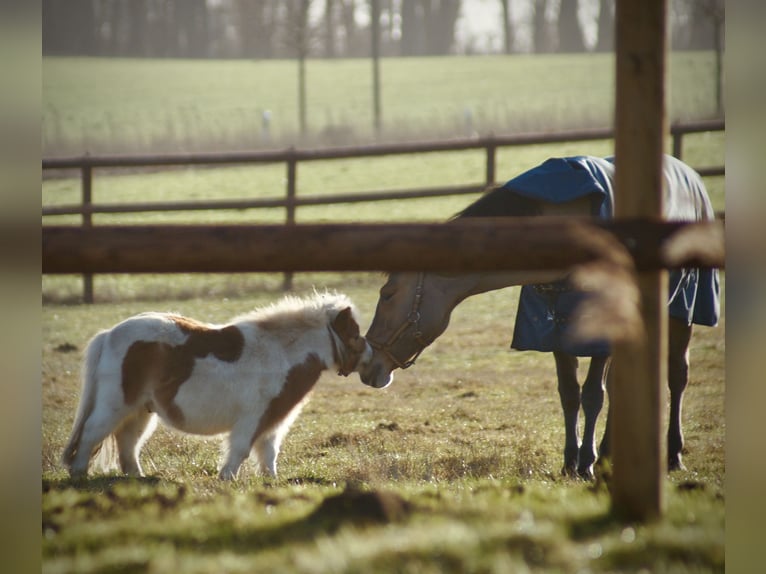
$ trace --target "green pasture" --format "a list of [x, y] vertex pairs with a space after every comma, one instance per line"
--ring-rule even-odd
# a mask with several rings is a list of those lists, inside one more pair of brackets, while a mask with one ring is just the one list
[[[262, 128], [264, 111], [271, 113], [271, 145], [294, 145], [298, 140], [297, 62], [291, 61], [205, 61], [44, 58], [42, 70], [42, 143], [44, 155], [123, 151], [138, 152], [248, 148], [266, 145]], [[611, 55], [584, 55], [504, 56], [383, 59], [380, 66], [383, 139], [440, 137], [457, 135], [549, 131], [589, 126], [604, 127], [612, 124], [614, 97], [614, 59]], [[371, 61], [359, 60], [309, 60], [306, 67], [308, 133], [306, 143], [369, 140], [373, 130]], [[672, 122], [713, 117], [716, 109], [713, 53], [671, 53], [669, 62], [668, 117]]]
[[[243, 288], [238, 294], [211, 291], [184, 299], [130, 300], [84, 305], [45, 304], [42, 311], [42, 572], [402, 572], [722, 572], [724, 568], [725, 465], [724, 358], [725, 319], [717, 329], [698, 328], [693, 339], [691, 380], [685, 404], [686, 470], [666, 479], [667, 516], [649, 525], [623, 524], [609, 517], [608, 474], [593, 485], [561, 477], [563, 426], [552, 359], [547, 354], [508, 352], [517, 289], [498, 291], [469, 299], [455, 310], [449, 330], [407, 371], [398, 371], [393, 385], [381, 391], [362, 386], [356, 374], [346, 378], [325, 374], [283, 445], [277, 480], [260, 478], [248, 461], [237, 483], [221, 484], [216, 478], [220, 447], [218, 439], [187, 436], [160, 428], [144, 449], [142, 463], [149, 477], [139, 480], [95, 476], [72, 483], [58, 463], [77, 405], [79, 358], [90, 336], [127, 316], [145, 310], [171, 310], [209, 321], [220, 322], [281, 296], [274, 281], [257, 276], [221, 278]], [[383, 276], [375, 274], [301, 274], [296, 277], [296, 293], [308, 293], [314, 286], [346, 291], [358, 305], [365, 325], [371, 318]], [[162, 290], [162, 283], [184, 283], [194, 278], [154, 277], [143, 288]]]
[[[144, 480], [97, 476], [73, 483], [58, 463], [78, 404], [80, 357], [91, 335], [135, 313], [150, 310], [172, 311], [219, 323], [282, 296], [280, 274], [109, 276], [95, 277], [96, 305], [77, 305], [81, 290], [79, 277], [42, 277], [41, 390], [42, 412], [42, 572], [50, 573], [141, 572], [418, 572], [723, 572], [725, 507], [725, 312], [718, 328], [697, 328], [691, 345], [691, 379], [684, 408], [687, 470], [666, 477], [667, 516], [648, 525], [618, 523], [609, 512], [608, 467], [593, 484], [562, 478], [563, 423], [551, 356], [509, 351], [518, 289], [508, 289], [471, 298], [456, 308], [447, 332], [386, 390], [366, 388], [357, 377], [324, 376], [283, 444], [278, 479], [264, 479], [246, 462], [236, 483], [223, 484], [216, 477], [221, 441], [159, 429], [143, 450]], [[43, 146], [52, 152], [207, 149], [257, 145], [261, 109], [272, 109], [274, 136], [288, 138], [295, 130], [293, 62], [196, 62], [45, 59], [43, 66]], [[385, 130], [419, 133], [456, 132], [465, 106], [474, 106], [474, 122], [504, 126], [498, 132], [609, 124], [606, 110], [612, 81], [607, 58], [543, 57], [383, 61]], [[478, 183], [485, 177], [482, 153], [463, 152], [306, 163], [298, 167], [298, 196]], [[95, 171], [95, 203], [284, 196], [285, 166], [265, 166], [135, 172]], [[313, 62], [308, 62], [310, 127], [317, 132], [331, 124], [351, 124], [363, 136], [369, 124], [369, 61]], [[442, 221], [473, 200], [473, 196], [298, 209], [297, 221]], [[673, 54], [671, 65], [673, 118], [698, 119], [714, 108], [706, 74], [712, 74], [712, 55]], [[295, 293], [327, 288], [345, 292], [358, 304], [366, 331], [384, 276], [373, 273], [296, 274]], [[95, 223], [283, 222], [283, 209], [94, 216]], [[611, 154], [611, 141], [508, 149], [498, 151], [497, 180], [506, 180], [553, 155]], [[724, 134], [701, 134], [687, 138], [683, 156], [691, 165], [706, 166], [724, 162]], [[42, 183], [43, 206], [79, 202], [77, 174], [56, 174]], [[717, 210], [724, 207], [723, 177], [706, 179]], [[78, 217], [54, 217], [42, 223], [78, 223]], [[571, 73], [569, 93], [557, 86]]]
[[[43, 153], [97, 153], [107, 151], [150, 154], [153, 149], [206, 150], [259, 146], [260, 110], [272, 110], [274, 134], [294, 145], [294, 62], [208, 62], [46, 58], [43, 63]], [[572, 56], [398, 59], [384, 60], [384, 130], [388, 136], [407, 135], [418, 138], [461, 134], [462, 110], [471, 107], [478, 132], [513, 133], [520, 130], [551, 131], [580, 126], [605, 126], [611, 124], [612, 64], [610, 56]], [[301, 196], [483, 183], [486, 157], [480, 151], [461, 152], [300, 163], [296, 191]], [[179, 169], [146, 172], [94, 170], [93, 202], [120, 203], [214, 199], [283, 198], [286, 191], [286, 166], [281, 164], [211, 169]], [[352, 114], [347, 123], [362, 134], [369, 122], [369, 89], [368, 62], [363, 60], [309, 61], [309, 124], [314, 133], [338, 122], [339, 114]], [[297, 222], [346, 221], [443, 221], [475, 198], [469, 197], [299, 208]], [[707, 75], [712, 73], [712, 54], [675, 52], [671, 57], [670, 107], [672, 120], [709, 117], [714, 90], [705, 88]], [[273, 223], [285, 221], [284, 209], [262, 210], [94, 215], [94, 223]], [[504, 181], [554, 155], [607, 155], [614, 152], [610, 141], [500, 148], [497, 155], [497, 181]], [[724, 160], [724, 133], [689, 135], [684, 141], [684, 159], [693, 166], [720, 165]], [[48, 206], [79, 203], [80, 185], [77, 172], [44, 173], [41, 204]], [[706, 180], [716, 209], [724, 210], [723, 177]], [[78, 223], [79, 216], [45, 218], [45, 223]], [[391, 125], [411, 127], [411, 133], [397, 132]]]

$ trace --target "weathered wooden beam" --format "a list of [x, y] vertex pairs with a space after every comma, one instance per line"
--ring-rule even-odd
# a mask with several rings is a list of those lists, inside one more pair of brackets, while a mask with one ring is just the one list
[[[520, 269], [537, 270], [567, 269], [576, 264], [606, 259], [625, 266], [654, 269], [679, 265], [724, 266], [722, 223], [691, 224], [645, 220], [603, 222], [586, 219], [555, 219], [539, 218], [461, 220], [448, 223], [422, 224], [331, 224], [246, 226], [242, 225], [176, 226], [97, 226], [90, 228], [71, 226], [43, 226], [42, 231], [42, 273], [84, 273], [308, 271], [475, 271]], [[703, 235], [709, 232], [717, 249], [676, 249], [666, 255], [661, 248], [692, 225]]]
[[342, 194], [303, 196], [296, 195], [293, 199], [277, 198], [221, 200], [150, 202], [131, 203], [81, 204], [46, 206], [42, 207], [42, 216], [70, 215], [74, 214], [163, 212], [225, 209], [236, 210], [270, 208], [284, 208], [291, 204], [295, 207], [383, 201], [463, 195], [479, 193], [485, 189], [485, 184], [432, 188], [427, 188]]
[[[638, 277], [644, 337], [615, 344], [610, 378], [611, 436], [613, 457], [612, 506], [614, 513], [627, 521], [644, 521], [657, 518], [664, 512], [663, 483], [666, 469], [665, 440], [662, 432], [664, 385], [667, 378], [667, 272], [657, 270], [640, 272]], [[663, 212], [663, 142], [666, 131], [665, 105], [666, 35], [667, 0], [640, 2], [617, 0], [616, 11], [615, 217], [659, 217]]]

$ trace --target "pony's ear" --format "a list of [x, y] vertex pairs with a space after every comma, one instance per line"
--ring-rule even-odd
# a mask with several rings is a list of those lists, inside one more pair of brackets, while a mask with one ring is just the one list
[[344, 340], [348, 340], [359, 335], [359, 327], [352, 315], [351, 307], [347, 307], [338, 313], [332, 323], [333, 328], [338, 335]]

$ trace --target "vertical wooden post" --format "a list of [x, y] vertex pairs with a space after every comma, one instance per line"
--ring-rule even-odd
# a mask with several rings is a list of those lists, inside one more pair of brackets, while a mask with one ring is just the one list
[[[645, 334], [639, 342], [615, 345], [610, 396], [613, 412], [611, 435], [613, 462], [612, 508], [622, 519], [644, 521], [660, 517], [664, 508], [663, 483], [666, 470], [665, 443], [662, 432], [663, 387], [667, 371], [667, 273], [663, 271], [638, 274]], [[615, 154], [616, 158], [615, 217], [638, 216], [657, 217], [663, 214], [663, 184], [662, 169], [665, 128], [664, 87], [666, 60], [666, 0], [642, 2], [618, 0], [616, 11], [616, 123]]]
[[680, 128], [677, 127], [676, 129], [671, 129], [672, 139], [672, 155], [678, 159], [682, 159], [683, 147], [683, 133]]
[[[86, 162], [81, 169], [81, 190], [83, 211], [82, 216], [82, 226], [88, 228], [92, 226], [92, 214], [88, 209], [92, 204], [92, 166]], [[92, 304], [94, 300], [93, 281], [93, 274], [83, 274], [83, 301], [87, 304]]]
[[309, 6], [309, 0], [301, 0], [299, 18], [297, 31], [298, 73], [298, 93], [299, 123], [301, 138], [306, 138], [307, 134], [307, 113], [306, 108], [307, 104], [306, 93], [306, 59], [308, 55], [309, 47], [309, 24], [308, 20]]
[[379, 63], [380, 41], [380, 7], [379, 0], [371, 0], [370, 8], [371, 10], [371, 51], [373, 67], [373, 96], [374, 128], [376, 136], [380, 135], [381, 125], [380, 81]]
[[[296, 194], [297, 160], [292, 148], [287, 163], [287, 192], [286, 199], [287, 203], [286, 208], [286, 225], [295, 225], [295, 218], [296, 204], [295, 206]], [[282, 291], [288, 291], [292, 290], [293, 282], [293, 272], [284, 272]]]
[[494, 136], [490, 136], [490, 140], [486, 148], [486, 185], [489, 186], [495, 183], [496, 176], [496, 154], [497, 146], [494, 140]]

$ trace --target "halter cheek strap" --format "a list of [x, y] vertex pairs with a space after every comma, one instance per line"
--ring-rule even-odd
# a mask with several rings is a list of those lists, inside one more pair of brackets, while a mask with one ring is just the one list
[[[420, 320], [421, 318], [419, 309], [422, 301], [425, 274], [421, 272], [418, 277], [418, 281], [415, 292], [412, 308], [406, 320], [389, 338], [386, 342], [382, 344], [378, 343], [367, 337], [368, 342], [372, 348], [382, 353], [399, 368], [403, 370], [412, 366], [428, 344], [422, 339], [423, 335], [420, 329]], [[393, 354], [392, 347], [398, 340], [410, 327], [414, 327], [413, 339], [417, 342], [420, 347], [415, 353], [404, 360], [400, 360]]]

